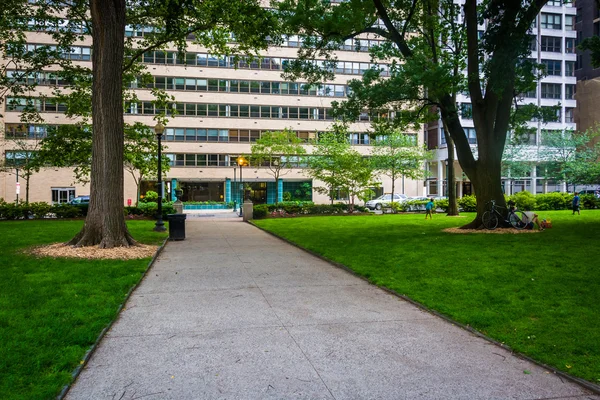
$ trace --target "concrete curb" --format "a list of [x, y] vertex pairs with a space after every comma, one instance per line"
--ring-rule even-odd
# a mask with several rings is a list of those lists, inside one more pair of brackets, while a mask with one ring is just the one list
[[57, 398], [57, 400], [63, 400], [81, 372], [87, 364], [97, 348], [100, 342], [111, 328], [118, 318], [125, 305], [129, 299], [134, 290], [136, 290], [148, 273], [170, 239], [167, 237], [158, 249], [149, 263], [148, 267], [139, 280], [127, 293], [124, 300], [118, 308], [116, 318], [107, 325], [101, 332], [93, 345], [89, 348], [84, 357], [82, 363], [72, 372], [72, 379], [70, 383], [64, 386]]
[[473, 328], [453, 320], [449, 317], [429, 308], [422, 304], [394, 291], [383, 286], [376, 285], [363, 276], [359, 275], [345, 265], [331, 260], [311, 250], [304, 248], [289, 240], [274, 233], [268, 231], [258, 226], [253, 221], [247, 221], [252, 225], [258, 229], [318, 258], [357, 277], [373, 286], [377, 287], [414, 305], [421, 309], [469, 332], [474, 335], [510, 352], [516, 356], [539, 366], [561, 377], [573, 382], [600, 396], [600, 385], [595, 384], [577, 377], [571, 376], [563, 372], [520, 353], [513, 351], [510, 347], [491, 338], [485, 335]]

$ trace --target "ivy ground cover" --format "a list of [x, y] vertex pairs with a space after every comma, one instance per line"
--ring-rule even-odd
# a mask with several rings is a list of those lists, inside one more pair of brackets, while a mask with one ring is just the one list
[[258, 220], [256, 225], [350, 268], [376, 285], [383, 286], [408, 297], [459, 322], [470, 326], [517, 351], [572, 375], [600, 385], [600, 214], [598, 210], [583, 211], [578, 215], [572, 216], [570, 211], [540, 211], [541, 218], [551, 218], [553, 227], [538, 233], [518, 234], [446, 233], [443, 229], [462, 225], [471, 220], [475, 214], [463, 214], [464, 218], [448, 217], [440, 214], [425, 222], [423, 214], [403, 215], [334, 216]]

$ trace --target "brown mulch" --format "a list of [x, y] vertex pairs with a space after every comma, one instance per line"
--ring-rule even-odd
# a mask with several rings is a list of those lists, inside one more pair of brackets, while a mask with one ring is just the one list
[[124, 260], [153, 257], [159, 246], [142, 245], [127, 247], [119, 247], [107, 249], [101, 249], [96, 246], [80, 247], [69, 246], [62, 243], [57, 243], [49, 245], [37, 247], [27, 251], [28, 253], [36, 256], [51, 257], [81, 258], [84, 259], [119, 259]]
[[482, 229], [469, 229], [451, 228], [447, 228], [442, 230], [445, 232], [452, 233], [458, 233], [462, 234], [469, 233], [495, 234], [515, 234], [532, 233], [536, 233], [541, 232], [536, 229], [534, 230], [527, 230], [525, 229], [519, 230], [512, 228], [498, 228], [494, 230]]

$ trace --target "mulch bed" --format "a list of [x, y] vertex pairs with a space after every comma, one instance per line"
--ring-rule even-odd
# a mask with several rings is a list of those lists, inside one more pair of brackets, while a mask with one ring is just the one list
[[62, 243], [56, 243], [51, 245], [36, 247], [25, 252], [26, 253], [42, 257], [61, 257], [87, 259], [119, 259], [124, 260], [153, 257], [159, 246], [142, 245], [127, 247], [119, 247], [108, 249], [101, 249], [96, 246], [80, 247], [69, 246]]

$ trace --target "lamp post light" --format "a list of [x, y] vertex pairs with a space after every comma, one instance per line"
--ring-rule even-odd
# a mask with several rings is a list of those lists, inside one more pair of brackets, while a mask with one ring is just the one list
[[153, 230], [159, 232], [163, 232], [166, 230], [162, 217], [162, 197], [163, 193], [162, 180], [162, 146], [161, 142], [163, 133], [165, 129], [164, 125], [158, 121], [154, 128], [156, 136], [158, 142], [157, 177], [158, 205], [157, 203], [157, 219]]
[[239, 216], [243, 218], [243, 204], [245, 199], [244, 197], [243, 176], [243, 166], [247, 164], [247, 160], [243, 157], [238, 157], [237, 162], [240, 168], [240, 188], [241, 192], [240, 201], [240, 212]]
[[19, 181], [19, 169], [17, 168], [15, 168], [16, 172], [16, 203], [20, 202], [19, 201], [20, 186]]

